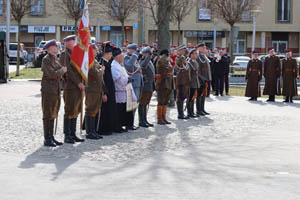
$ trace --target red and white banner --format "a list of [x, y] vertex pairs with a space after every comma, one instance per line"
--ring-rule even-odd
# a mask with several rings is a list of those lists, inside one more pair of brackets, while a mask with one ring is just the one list
[[80, 22], [80, 23], [77, 36], [77, 41], [73, 49], [71, 58], [71, 62], [76, 68], [81, 75], [84, 80], [87, 81], [88, 79], [88, 73], [89, 69], [93, 66], [94, 62], [93, 48], [90, 41], [91, 41], [90, 31], [89, 24], [89, 18], [88, 5], [87, 0], [81, 0], [84, 1], [84, 6], [82, 18]]

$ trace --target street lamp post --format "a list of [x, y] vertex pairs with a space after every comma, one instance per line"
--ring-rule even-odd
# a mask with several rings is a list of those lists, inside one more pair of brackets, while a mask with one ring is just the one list
[[214, 18], [213, 21], [213, 49], [216, 49], [216, 45], [217, 35], [217, 22], [218, 24], [217, 18]]
[[99, 42], [100, 42], [101, 32], [100, 34], [101, 30], [100, 26], [101, 22], [101, 16], [99, 16], [97, 20], [96, 36], [96, 41]]
[[[11, 9], [10, 0], [7, 0], [6, 3], [6, 45], [7, 55], [9, 50], [10, 36], [10, 23]], [[4, 68], [6, 79], [8, 79], [9, 69], [9, 63], [8, 58], [5, 54], [6, 63], [6, 67]]]
[[261, 11], [259, 10], [252, 10], [251, 12], [253, 19], [253, 26], [252, 41], [252, 51], [256, 50], [255, 49], [256, 32], [256, 21], [257, 17]]

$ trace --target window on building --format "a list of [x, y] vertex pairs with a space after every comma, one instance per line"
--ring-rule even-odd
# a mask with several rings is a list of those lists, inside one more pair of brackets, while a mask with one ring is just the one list
[[211, 12], [208, 6], [209, 0], [199, 0], [198, 5], [199, 12], [199, 16], [198, 19], [201, 20], [211, 20]]
[[3, 1], [5, 0], [0, 0], [0, 15], [3, 15], [4, 6], [4, 2]]
[[278, 0], [278, 11], [277, 16], [278, 14], [277, 20], [280, 22], [289, 22], [290, 20], [291, 1], [292, 0]]
[[34, 16], [42, 16], [44, 13], [44, 0], [31, 0], [31, 15]]
[[242, 55], [240, 54], [246, 54], [246, 32], [239, 32], [237, 40], [235, 41], [234, 48], [234, 54]]

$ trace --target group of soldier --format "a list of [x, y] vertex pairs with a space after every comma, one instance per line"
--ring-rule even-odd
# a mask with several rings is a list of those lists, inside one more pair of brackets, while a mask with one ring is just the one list
[[[252, 54], [252, 58], [249, 62], [247, 67], [246, 78], [247, 82], [246, 93], [246, 97], [250, 97], [249, 101], [257, 101], [257, 98], [261, 96], [260, 82], [264, 76], [265, 80], [265, 85], [263, 95], [268, 95], [269, 97], [267, 101], [270, 102], [275, 102], [275, 96], [280, 95], [285, 96], [284, 103], [293, 103], [293, 97], [298, 95], [297, 83], [298, 71], [298, 65], [296, 59], [292, 58], [292, 50], [286, 50], [286, 56], [281, 62], [275, 51], [273, 47], [268, 48], [269, 55], [265, 57], [264, 63], [258, 59], [258, 52], [253, 50]], [[281, 84], [281, 80], [284, 82]], [[280, 89], [282, 84], [282, 90]]]
[[[63, 144], [54, 138], [57, 127], [57, 122], [61, 101], [61, 91], [63, 91], [64, 109], [64, 121], [63, 126], [64, 142], [72, 144], [85, 141], [76, 135], [77, 119], [82, 110], [85, 96], [85, 115], [82, 129], [86, 129], [86, 139], [102, 139], [104, 135], [127, 132], [142, 127], [146, 128], [154, 126], [147, 119], [148, 109], [154, 90], [157, 94], [157, 123], [161, 125], [171, 124], [167, 119], [167, 109], [170, 98], [176, 89], [176, 99], [179, 119], [194, 118], [210, 114], [205, 111], [205, 101], [211, 76], [210, 61], [208, 57], [205, 43], [201, 43], [195, 48], [189, 49], [184, 45], [177, 48], [178, 54], [175, 61], [175, 66], [171, 65], [170, 51], [166, 49], [158, 53], [156, 44], [152, 46], [144, 45], [140, 48], [135, 44], [130, 44], [124, 49], [115, 48], [108, 42], [104, 42], [99, 50], [97, 45], [93, 45], [95, 59], [91, 68], [88, 73], [88, 81], [84, 81], [79, 71], [72, 62], [71, 57], [76, 38], [76, 36], [72, 35], [64, 38], [65, 49], [57, 59], [58, 48], [55, 40], [48, 41], [44, 47], [48, 54], [43, 58], [42, 65], [43, 76], [41, 84], [44, 136], [44, 145], [52, 147], [59, 146]], [[136, 110], [138, 110], [139, 122], [139, 127], [134, 127], [134, 118]], [[194, 103], [198, 112], [194, 112]], [[187, 108], [187, 115], [183, 114]]]
[[[85, 112], [84, 123], [80, 119], [81, 128], [86, 130], [86, 139], [102, 139], [104, 135], [110, 135], [114, 133], [122, 133], [142, 127], [146, 128], [155, 126], [148, 121], [147, 117], [150, 101], [155, 90], [157, 95], [157, 124], [162, 125], [171, 124], [167, 119], [167, 110], [170, 100], [176, 100], [178, 119], [198, 118], [209, 114], [205, 109], [205, 101], [212, 87], [216, 95], [223, 95], [224, 85], [227, 95], [229, 88], [228, 79], [230, 59], [224, 48], [214, 52], [209, 52], [204, 42], [195, 47], [189, 49], [184, 45], [172, 49], [171, 53], [166, 49], [159, 52], [155, 43], [151, 46], [145, 44], [139, 47], [135, 44], [129, 44], [121, 49], [115, 47], [109, 42], [104, 42], [99, 49], [97, 45], [93, 45], [95, 59], [91, 68], [88, 73], [88, 79], [86, 83], [82, 78], [80, 72], [71, 61], [72, 50], [77, 36], [72, 35], [64, 38], [65, 49], [57, 59], [58, 48], [55, 40], [48, 41], [44, 47], [48, 53], [43, 59], [42, 64], [43, 77], [41, 84], [44, 136], [44, 145], [52, 147], [63, 144], [54, 138], [61, 101], [61, 91], [63, 91], [64, 107], [64, 143], [85, 142], [76, 135], [77, 119], [79, 114], [83, 112], [83, 101], [85, 96]], [[269, 56], [265, 57], [264, 68], [262, 62], [258, 60], [258, 53], [254, 51], [253, 56], [248, 65], [246, 77], [247, 81], [246, 96], [251, 97], [250, 101], [255, 100], [260, 96], [260, 88], [259, 84], [264, 74], [266, 86], [263, 93], [270, 96], [268, 101], [274, 101], [278, 90], [277, 80], [283, 74], [283, 93], [286, 97], [286, 102], [292, 102], [292, 98], [297, 94], [296, 78], [298, 74], [296, 60], [291, 57], [291, 51], [287, 52], [287, 58], [283, 60], [282, 67], [279, 59], [274, 53], [274, 49], [269, 49]], [[134, 126], [136, 109], [138, 111], [139, 127]], [[176, 56], [172, 53], [176, 50]]]

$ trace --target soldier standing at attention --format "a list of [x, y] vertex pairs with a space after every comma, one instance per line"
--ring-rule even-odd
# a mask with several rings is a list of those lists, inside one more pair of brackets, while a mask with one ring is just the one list
[[[139, 51], [137, 51], [137, 45], [135, 44], [131, 44], [127, 46], [128, 52], [125, 56], [124, 59], [124, 65], [130, 78], [133, 80], [132, 84], [135, 94], [136, 97], [139, 103], [141, 89], [143, 85], [143, 77], [141, 68], [137, 60], [139, 56]], [[137, 129], [134, 125], [131, 127], [127, 127], [129, 131], [130, 130], [135, 130]], [[134, 116], [135, 116], [135, 112], [136, 110], [133, 111]]]
[[[96, 59], [95, 59], [93, 67], [89, 70], [88, 75], [88, 83], [85, 90], [86, 92], [86, 100], [85, 102], [86, 106], [86, 110], [85, 114], [86, 118], [85, 122], [86, 124], [86, 130], [87, 134], [86, 138], [91, 139], [102, 139], [103, 137], [97, 134], [95, 125], [99, 126], [98, 125], [100, 116], [96, 117], [99, 112], [102, 105], [102, 101], [105, 102], [107, 101], [107, 97], [104, 93], [105, 91], [104, 80], [103, 78], [105, 67], [104, 65], [100, 65]], [[94, 55], [96, 55], [97, 51], [97, 49], [96, 45], [93, 45]]]
[[160, 53], [160, 57], [156, 66], [157, 70], [156, 79], [157, 101], [158, 99], [157, 114], [157, 123], [161, 125], [170, 124], [172, 124], [166, 120], [166, 115], [168, 102], [171, 94], [172, 94], [174, 88], [173, 75], [173, 69], [170, 63], [169, 51], [167, 50], [162, 50]]
[[82, 82], [82, 78], [76, 68], [71, 64], [71, 60], [72, 50], [74, 46], [76, 35], [71, 35], [64, 38], [65, 47], [65, 51], [63, 51], [60, 57], [60, 61], [61, 65], [66, 66], [68, 70], [65, 77], [64, 94], [64, 101], [65, 105], [64, 108], [65, 112], [64, 117], [64, 131], [65, 137], [64, 141], [67, 143], [73, 144], [76, 142], [83, 142], [84, 140], [77, 137], [76, 134], [77, 117], [81, 111], [82, 101], [83, 97], [82, 92], [85, 90], [85, 86]]
[[144, 79], [144, 85], [143, 87], [141, 96], [138, 110], [139, 112], [139, 126], [144, 127], [153, 127], [153, 124], [149, 123], [147, 120], [147, 108], [151, 100], [152, 94], [154, 90], [155, 74], [155, 69], [153, 64], [151, 60], [152, 55], [151, 54], [151, 48], [149, 47], [144, 47], [142, 50], [142, 54], [143, 56], [140, 62], [140, 67], [141, 65]]
[[247, 70], [245, 80], [246, 78], [247, 84], [246, 88], [246, 92], [245, 96], [248, 97], [250, 97], [249, 101], [257, 101], [257, 98], [261, 96], [261, 92], [259, 82], [261, 81], [262, 77], [262, 63], [258, 58], [258, 53], [257, 51], [253, 51], [252, 54], [253, 57], [249, 62], [247, 66]]
[[198, 116], [202, 116], [209, 115], [209, 113], [205, 111], [205, 102], [207, 94], [208, 86], [209, 82], [211, 81], [210, 66], [210, 61], [207, 57], [206, 54], [207, 52], [205, 43], [201, 43], [198, 47], [199, 55], [197, 60], [199, 65], [199, 80], [201, 85], [199, 91], [198, 90], [198, 95], [196, 101], [197, 114]]
[[269, 99], [266, 101], [271, 102], [275, 102], [275, 95], [279, 95], [280, 93], [280, 88], [278, 88], [278, 78], [279, 80], [281, 74], [280, 71], [280, 59], [279, 57], [275, 55], [275, 52], [273, 47], [272, 47], [268, 49], [270, 55], [266, 56], [264, 64], [264, 70], [263, 74], [265, 78], [265, 86], [263, 94], [265, 95], [269, 95]]
[[293, 97], [298, 95], [297, 84], [296, 79], [298, 75], [297, 69], [298, 71], [298, 65], [296, 59], [292, 58], [292, 52], [291, 50], [287, 50], [286, 53], [286, 57], [282, 62], [282, 66], [283, 86], [283, 91], [282, 95], [286, 97], [285, 101], [283, 102], [288, 103], [288, 102], [293, 103]]
[[184, 100], [188, 98], [189, 94], [190, 86], [190, 71], [189, 66], [187, 63], [186, 57], [184, 56], [186, 52], [186, 47], [187, 46], [183, 45], [178, 48], [178, 55], [175, 62], [176, 79], [177, 103], [178, 119], [188, 119], [189, 117], [184, 115]]
[[55, 140], [54, 135], [54, 119], [56, 119], [60, 108], [61, 96], [61, 87], [62, 89], [61, 80], [63, 75], [67, 72], [67, 68], [60, 65], [56, 56], [58, 52], [58, 48], [55, 40], [51, 40], [45, 44], [45, 48], [49, 53], [43, 58], [42, 63], [42, 67], [43, 75], [41, 85], [42, 106], [43, 114], [44, 140], [44, 146], [53, 147], [57, 145], [62, 145], [62, 143]]
[[190, 94], [189, 96], [187, 109], [188, 111], [188, 117], [192, 118], [196, 118], [197, 116], [194, 112], [194, 106], [195, 98], [197, 97], [197, 93], [200, 87], [200, 81], [198, 77], [199, 75], [199, 66], [197, 61], [198, 55], [197, 51], [196, 49], [192, 49], [189, 55], [190, 58], [188, 62], [190, 69], [191, 84], [190, 85]]

